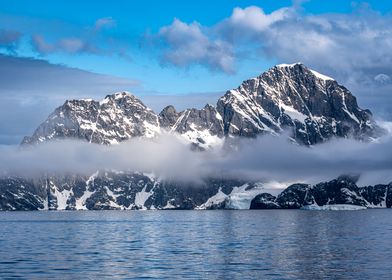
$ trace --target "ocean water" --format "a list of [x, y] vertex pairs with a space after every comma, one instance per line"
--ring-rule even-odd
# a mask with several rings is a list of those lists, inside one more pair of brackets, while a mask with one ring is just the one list
[[354, 211], [311, 211], [293, 210], [237, 211], [86, 211], [64, 212], [0, 212], [0, 279], [275, 279], [392, 279], [392, 209]]

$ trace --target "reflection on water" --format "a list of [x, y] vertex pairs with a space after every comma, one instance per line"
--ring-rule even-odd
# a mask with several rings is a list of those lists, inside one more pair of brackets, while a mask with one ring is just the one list
[[302, 279], [390, 279], [392, 252], [392, 212], [388, 209], [357, 211], [308, 211], [290, 210], [250, 211], [128, 211], [42, 212], [0, 212], [0, 278], [56, 279], [100, 279], [145, 278], [168, 279]]

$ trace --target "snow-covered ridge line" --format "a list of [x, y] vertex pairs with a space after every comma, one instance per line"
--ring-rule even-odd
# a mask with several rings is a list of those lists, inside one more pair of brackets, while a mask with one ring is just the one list
[[158, 114], [143, 104], [144, 103], [129, 92], [118, 92], [106, 96], [102, 101], [82, 100], [69, 100], [53, 112], [46, 121], [39, 126], [32, 136], [24, 139], [23, 144], [33, 144], [60, 138], [75, 138], [94, 143], [111, 145], [136, 137], [152, 138], [160, 134], [162, 129], [178, 134], [191, 144], [201, 149], [209, 149], [221, 144], [226, 137], [238, 136], [243, 137], [255, 137], [261, 134], [279, 135], [286, 130], [292, 131], [292, 139], [301, 144], [312, 145], [326, 141], [334, 137], [353, 137], [363, 140], [377, 138], [374, 134], [378, 127], [373, 122], [370, 111], [360, 109], [352, 94], [344, 87], [333, 81], [326, 84], [331, 78], [310, 69], [300, 63], [282, 64], [272, 68], [255, 78], [245, 81], [236, 89], [227, 91], [214, 106], [208, 104], [202, 109], [187, 109], [178, 113], [173, 106], [167, 106]]
[[297, 63], [288, 64], [284, 64], [286, 63], [276, 65], [276, 67], [293, 67], [297, 65], [302, 65], [302, 63], [300, 62], [295, 62]]
[[[309, 69], [310, 72], [314, 74], [317, 78], [324, 80], [336, 80], [326, 75], [320, 73], [312, 69]], [[291, 68], [300, 65], [304, 65], [300, 62], [295, 62], [297, 63], [289, 64], [280, 64], [276, 65], [276, 67], [283, 68]]]
[[310, 70], [316, 77], [321, 79], [324, 80], [334, 80], [334, 79], [330, 77], [320, 73], [314, 70]]

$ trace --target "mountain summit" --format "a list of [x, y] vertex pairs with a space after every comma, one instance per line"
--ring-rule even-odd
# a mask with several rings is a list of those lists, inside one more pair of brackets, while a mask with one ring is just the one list
[[377, 135], [379, 128], [372, 119], [372, 113], [368, 110], [359, 108], [356, 99], [350, 91], [333, 79], [308, 68], [301, 63], [277, 65], [257, 77], [243, 82], [237, 89], [229, 90], [218, 101], [216, 106], [208, 105], [201, 109], [187, 109], [178, 113], [173, 106], [167, 106], [158, 115], [147, 107], [136, 97], [126, 92], [109, 95], [100, 102], [91, 100], [75, 100], [67, 101], [53, 112], [45, 122], [40, 125], [31, 137], [25, 137], [23, 144], [44, 142], [51, 139], [74, 138], [100, 144], [114, 144], [135, 137], [153, 137], [160, 133], [163, 129], [180, 135], [191, 143], [201, 148], [207, 148], [222, 142], [225, 136], [255, 137], [261, 134], [271, 134], [278, 135], [287, 130], [292, 131], [292, 139], [301, 144], [311, 145], [323, 142], [333, 137], [352, 137], [366, 141]]
[[131, 138], [140, 136], [153, 137], [159, 130], [159, 125], [158, 118], [154, 112], [143, 104], [137, 97], [125, 92], [121, 92], [106, 96], [103, 100], [98, 102], [90, 99], [74, 100], [67, 100], [63, 105], [59, 107], [49, 116], [47, 120], [40, 125], [31, 137], [25, 137], [22, 143], [35, 143], [47, 141], [53, 139], [74, 138], [100, 144], [114, 144]]
[[298, 142], [308, 145], [316, 144], [327, 140], [333, 137], [352, 137], [362, 139], [367, 139], [375, 134], [378, 129], [372, 118], [371, 111], [359, 108], [356, 99], [350, 91], [333, 79], [308, 68], [300, 63], [294, 64], [283, 64], [275, 66], [257, 77], [243, 82], [238, 88], [227, 92], [218, 102], [217, 107], [223, 118], [225, 134], [244, 136], [255, 136], [261, 133], [269, 133], [278, 134], [291, 127], [293, 134], [293, 138]]

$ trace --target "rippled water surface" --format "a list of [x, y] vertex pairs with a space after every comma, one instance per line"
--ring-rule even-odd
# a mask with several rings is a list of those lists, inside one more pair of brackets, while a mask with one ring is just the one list
[[23, 279], [129, 279], [137, 278], [168, 279], [391, 279], [392, 267], [392, 209], [356, 211], [303, 211], [299, 210], [241, 211], [96, 211], [54, 212], [0, 212], [0, 279], [16, 278]]

